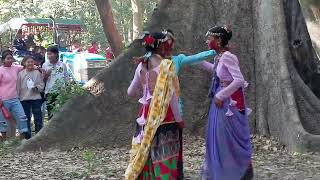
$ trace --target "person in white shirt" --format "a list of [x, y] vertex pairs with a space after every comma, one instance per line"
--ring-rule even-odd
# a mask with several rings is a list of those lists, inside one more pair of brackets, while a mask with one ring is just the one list
[[63, 62], [59, 61], [59, 51], [57, 47], [56, 46], [52, 46], [47, 49], [47, 56], [49, 61], [44, 63], [42, 67], [44, 71], [44, 79], [46, 83], [45, 90], [45, 95], [47, 98], [47, 108], [49, 119], [53, 116], [52, 111], [55, 106], [55, 102], [58, 95], [58, 85], [67, 81], [68, 81], [67, 67], [66, 66]]

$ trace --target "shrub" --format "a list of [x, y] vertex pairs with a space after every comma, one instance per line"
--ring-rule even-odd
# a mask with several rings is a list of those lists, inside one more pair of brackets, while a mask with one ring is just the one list
[[[74, 81], [64, 82], [66, 81], [58, 80], [60, 81], [56, 81], [54, 88], [52, 90], [53, 93], [58, 95], [55, 101], [55, 105], [53, 109], [53, 113], [57, 112], [67, 101], [73, 98], [84, 95], [86, 92], [86, 91], [81, 85]], [[48, 100], [49, 100], [53, 98], [49, 93]]]

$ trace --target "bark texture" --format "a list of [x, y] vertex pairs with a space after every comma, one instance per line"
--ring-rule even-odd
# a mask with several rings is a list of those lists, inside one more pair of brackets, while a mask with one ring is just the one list
[[[268, 135], [277, 136], [291, 150], [307, 151], [311, 150], [320, 151], [320, 103], [316, 95], [317, 91], [312, 88], [314, 85], [313, 81], [307, 82], [312, 73], [307, 75], [297, 68], [301, 65], [306, 68], [314, 68], [309, 66], [317, 60], [313, 57], [314, 52], [298, 0], [202, 0], [197, 1], [171, 0], [162, 0], [152, 17], [148, 29], [152, 31], [167, 28], [173, 29], [178, 39], [176, 47], [177, 51], [183, 50], [195, 53], [206, 49], [204, 42], [204, 35], [207, 29], [215, 25], [221, 25], [230, 24], [234, 32], [232, 43], [238, 46], [232, 50], [239, 57], [242, 70], [246, 78], [250, 83], [247, 93], [248, 105], [254, 110], [250, 117], [250, 122], [253, 132]], [[144, 51], [136, 40], [128, 50], [122, 53], [111, 67], [103, 70], [86, 85], [91, 94], [69, 101], [53, 118], [45, 128], [31, 140], [25, 142], [17, 149], [24, 151], [55, 148], [66, 149], [76, 146], [104, 146], [117, 144], [128, 145], [132, 136], [138, 107], [137, 99], [129, 99], [126, 94], [126, 90], [133, 76], [135, 67], [130, 60], [133, 56], [142, 55]], [[182, 95], [184, 106], [186, 129], [189, 133], [204, 134], [209, 104], [207, 96], [211, 76], [196, 67], [189, 67], [184, 69], [180, 75]], [[301, 38], [300, 44], [294, 40]]]
[[96, 5], [99, 12], [101, 21], [103, 26], [104, 32], [112, 49], [114, 54], [117, 56], [120, 54], [123, 47], [122, 39], [117, 29], [115, 24], [111, 6], [109, 0], [95, 0]]
[[131, 39], [136, 39], [143, 28], [143, 24], [142, 13], [143, 12], [140, 0], [131, 0], [132, 9], [133, 21], [133, 38]]

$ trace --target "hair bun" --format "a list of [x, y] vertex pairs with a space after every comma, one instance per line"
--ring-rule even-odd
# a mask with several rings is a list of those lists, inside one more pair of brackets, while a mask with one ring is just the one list
[[228, 33], [226, 35], [229, 42], [232, 38], [232, 31], [230, 30], [226, 32]]
[[147, 52], [152, 51], [150, 52], [154, 51], [160, 46], [162, 38], [163, 39], [165, 39], [166, 36], [163, 33], [157, 32], [153, 33], [147, 34], [146, 35], [143, 39], [143, 44]]
[[231, 40], [232, 36], [232, 31], [230, 27], [231, 26], [226, 26], [222, 28], [226, 31], [226, 36], [228, 41]]

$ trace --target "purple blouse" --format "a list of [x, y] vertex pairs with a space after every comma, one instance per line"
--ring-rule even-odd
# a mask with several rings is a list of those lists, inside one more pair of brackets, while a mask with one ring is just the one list
[[[218, 61], [218, 66], [217, 64], [216, 71], [217, 75], [220, 79], [221, 82], [226, 82], [228, 85], [225, 87], [215, 95], [216, 98], [220, 100], [224, 100], [228, 98], [241, 87], [243, 87], [247, 86], [247, 84], [240, 70], [238, 58], [233, 54], [228, 51], [224, 53], [223, 54]], [[201, 63], [202, 67], [208, 71], [213, 73], [214, 69], [214, 64], [213, 64], [209, 62], [205, 61]]]

